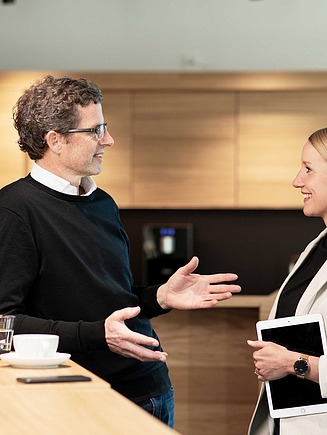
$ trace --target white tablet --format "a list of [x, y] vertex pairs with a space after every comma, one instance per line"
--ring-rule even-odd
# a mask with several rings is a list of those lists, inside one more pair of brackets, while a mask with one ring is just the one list
[[[296, 352], [315, 356], [319, 356], [326, 353], [327, 347], [326, 336], [322, 314], [308, 314], [308, 315], [288, 317], [257, 322], [256, 327], [259, 340], [270, 341], [284, 346], [288, 349]], [[272, 418], [276, 418], [318, 413], [327, 412], [327, 399], [322, 399], [319, 384], [306, 379], [300, 379], [293, 375], [289, 375], [281, 379], [265, 382], [270, 414]]]

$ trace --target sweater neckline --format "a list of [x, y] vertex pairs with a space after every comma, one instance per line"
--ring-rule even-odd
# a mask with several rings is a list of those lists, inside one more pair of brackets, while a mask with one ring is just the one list
[[85, 196], [77, 195], [72, 195], [65, 193], [60, 192], [53, 189], [37, 181], [29, 174], [25, 177], [25, 178], [27, 182], [28, 182], [37, 188], [46, 192], [58, 198], [70, 201], [77, 202], [89, 202], [94, 196], [95, 192], [97, 192], [98, 188], [93, 192], [89, 195]]

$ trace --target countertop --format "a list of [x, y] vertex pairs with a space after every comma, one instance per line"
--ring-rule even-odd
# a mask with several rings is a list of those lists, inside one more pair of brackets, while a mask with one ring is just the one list
[[[1, 432], [7, 435], [49, 435], [91, 434], [102, 435], [138, 435], [151, 434], [166, 435], [178, 432], [172, 430], [111, 388], [109, 384], [70, 360], [56, 368], [44, 368], [38, 369], [15, 368], [0, 360], [0, 422]], [[91, 382], [58, 383], [38, 384], [24, 384], [17, 382], [16, 377], [64, 375], [77, 375], [91, 376]]]

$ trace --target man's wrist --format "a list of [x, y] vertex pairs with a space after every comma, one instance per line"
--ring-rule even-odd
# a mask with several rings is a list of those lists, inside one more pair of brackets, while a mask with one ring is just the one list
[[164, 284], [160, 286], [157, 291], [157, 301], [161, 308], [165, 310], [170, 309], [170, 308], [167, 304], [166, 299], [167, 293], [165, 290], [165, 284]]

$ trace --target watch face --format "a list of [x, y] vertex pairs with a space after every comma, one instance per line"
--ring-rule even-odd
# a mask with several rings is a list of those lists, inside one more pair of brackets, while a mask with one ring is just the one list
[[294, 367], [295, 373], [299, 375], [303, 375], [307, 373], [309, 368], [308, 362], [306, 360], [300, 359], [295, 362]]

